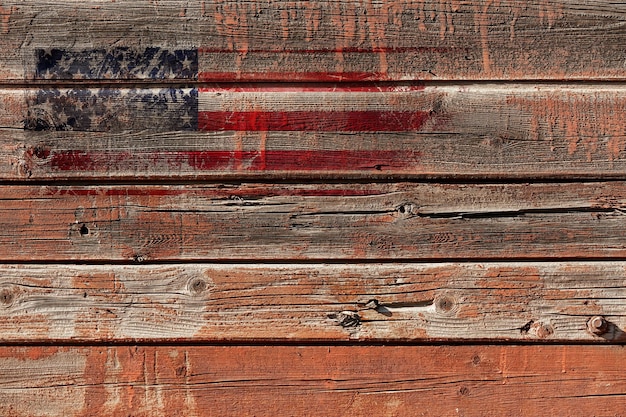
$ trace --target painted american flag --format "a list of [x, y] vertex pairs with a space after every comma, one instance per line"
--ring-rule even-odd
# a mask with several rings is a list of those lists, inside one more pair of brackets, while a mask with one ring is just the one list
[[[356, 169], [365, 166], [380, 170], [390, 166], [412, 167], [419, 163], [419, 152], [395, 148], [387, 151], [371, 147], [367, 142], [355, 143], [354, 149], [324, 150], [323, 133], [350, 135], [356, 132], [415, 132], [432, 122], [432, 112], [417, 100], [415, 92], [425, 88], [420, 84], [367, 84], [351, 82], [295, 83], [270, 83], [202, 82], [203, 76], [198, 69], [199, 49], [175, 50], [148, 48], [141, 50], [121, 48], [69, 51], [58, 49], [36, 50], [35, 78], [40, 80], [95, 79], [126, 79], [125, 83], [97, 88], [45, 88], [28, 97], [28, 113], [24, 123], [27, 131], [72, 131], [109, 133], [140, 132], [244, 132], [258, 135], [259, 146], [225, 149], [216, 136], [207, 135], [203, 150], [165, 156], [177, 162], [181, 158], [198, 169], [209, 170], [232, 168], [247, 170], [271, 170]], [[299, 132], [302, 150], [272, 148], [267, 136], [272, 132]], [[81, 168], [88, 169], [120, 161], [121, 155], [100, 155], [92, 158]], [[61, 169], [85, 155], [70, 151], [56, 156], [56, 167]], [[161, 80], [158, 87], [138, 87], [132, 84], [133, 79]]]

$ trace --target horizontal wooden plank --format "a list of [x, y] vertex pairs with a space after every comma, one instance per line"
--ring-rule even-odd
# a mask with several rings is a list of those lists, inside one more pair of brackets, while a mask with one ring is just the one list
[[[427, 342], [494, 341], [535, 341], [624, 342], [626, 322], [623, 312], [626, 290], [622, 285], [626, 275], [626, 262], [562, 263], [541, 263], [292, 265], [226, 265], [184, 264], [161, 266], [43, 266], [5, 265], [0, 268], [0, 343], [127, 342], [143, 341], [152, 343], [193, 342], [377, 341], [382, 342], [416, 341]], [[590, 321], [596, 317], [599, 323], [593, 327]]]
[[501, 259], [626, 257], [625, 226], [623, 212], [626, 184], [622, 182], [603, 183], [509, 184], [427, 184], [405, 183], [366, 184], [219, 184], [203, 186], [81, 186], [63, 187], [41, 186], [0, 186], [0, 259], [7, 261], [109, 261], [226, 260], [405, 259]]
[[626, 19], [625, 5], [607, 0], [561, 0], [557, 1], [525, 0], [399, 0], [380, 2], [340, 0], [284, 1], [279, 2], [230, 0], [210, 0], [199, 2], [164, 0], [157, 2], [92, 0], [81, 2], [63, 1], [4, 0], [1, 7], [0, 33], [4, 39], [0, 48], [0, 75], [3, 80], [59, 80], [154, 79], [209, 80], [293, 80], [338, 81], [430, 79], [626, 79], [623, 25]]
[[0, 89], [0, 178], [5, 180], [94, 179], [136, 179], [347, 178], [582, 178], [623, 178], [626, 171], [626, 129], [621, 121], [626, 115], [626, 88], [623, 84], [571, 86], [514, 84], [461, 86], [379, 84], [250, 84], [206, 84], [198, 88], [78, 88]]
[[6, 416], [61, 415], [70, 417], [92, 415], [151, 417], [172, 415], [172, 409], [184, 416], [257, 415], [329, 415], [352, 416], [356, 415], [521, 416], [554, 415], [617, 416], [626, 405], [626, 381], [619, 365], [625, 358], [624, 348], [616, 346], [395, 346], [221, 347], [151, 347], [120, 346], [112, 347], [0, 347], [0, 412]]

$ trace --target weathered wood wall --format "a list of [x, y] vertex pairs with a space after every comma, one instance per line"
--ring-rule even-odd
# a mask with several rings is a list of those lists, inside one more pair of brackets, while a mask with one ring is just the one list
[[625, 360], [626, 238], [626, 5], [606, 0], [316, 0], [312, 1], [174, 0], [0, 0], [0, 416], [175, 416], [246, 415], [620, 416], [626, 408], [626, 386], [620, 364]]

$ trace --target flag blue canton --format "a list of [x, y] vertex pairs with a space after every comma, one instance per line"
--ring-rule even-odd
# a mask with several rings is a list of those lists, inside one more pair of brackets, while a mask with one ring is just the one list
[[138, 89], [134, 88], [66, 89], [49, 88], [39, 90], [32, 96], [28, 98], [28, 110], [24, 129], [33, 131], [50, 130], [62, 131], [66, 130], [91, 132], [156, 131], [196, 131], [198, 126], [198, 90], [194, 88], [166, 88]]
[[59, 49], [39, 49], [35, 51], [36, 66], [35, 73], [35, 79], [51, 80], [58, 79], [171, 79], [196, 80], [198, 75], [198, 53], [196, 49], [189, 49], [171, 50], [155, 47], [139, 50], [126, 47], [74, 51]]

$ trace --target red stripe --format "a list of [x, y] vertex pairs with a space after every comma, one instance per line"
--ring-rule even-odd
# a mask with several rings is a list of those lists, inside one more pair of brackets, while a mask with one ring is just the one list
[[332, 132], [362, 132], [419, 131], [430, 116], [430, 112], [420, 111], [345, 111], [341, 112], [309, 111], [277, 112], [259, 112], [199, 112], [198, 119], [198, 129], [204, 131], [287, 131]]
[[377, 83], [373, 84], [351, 83], [343, 83], [339, 84], [327, 83], [281, 83], [277, 84], [269, 83], [229, 83], [211, 84], [198, 88], [199, 93], [226, 92], [330, 92], [392, 92], [421, 91], [425, 89], [425, 84], [422, 82], [408, 82], [406, 83]]
[[184, 171], [185, 165], [199, 171], [219, 171], [223, 172], [254, 171], [363, 171], [416, 170], [420, 164], [420, 152], [409, 150], [350, 150], [332, 151], [308, 150], [286, 151], [269, 150], [265, 151], [256, 150], [246, 151], [224, 150], [222, 151], [195, 151], [139, 153], [117, 152], [94, 152], [74, 151], [52, 152], [49, 161], [52, 170], [70, 172], [123, 172], [128, 170], [141, 173], [142, 169], [153, 170], [155, 165], [167, 165], [176, 171]]
[[249, 81], [302, 81], [325, 82], [347, 82], [370, 81], [392, 81], [388, 74], [379, 72], [275, 72], [268, 71], [264, 72], [200, 72], [197, 79], [202, 82], [230, 82], [242, 80]]
[[[53, 153], [50, 163], [53, 170], [68, 171], [91, 171], [96, 170], [95, 167], [97, 163], [93, 158], [92, 154], [82, 151], [67, 151], [65, 152]], [[124, 154], [125, 158], [131, 155]], [[121, 155], [118, 152], [117, 155]], [[112, 159], [111, 162], [115, 162]]]
[[414, 168], [419, 162], [420, 153], [415, 151], [359, 151], [353, 150], [331, 151], [264, 151], [262, 159], [260, 151], [206, 151], [186, 152], [188, 165], [200, 170], [215, 170], [228, 169], [234, 166], [238, 166], [245, 171], [311, 171], [318, 170], [322, 171], [385, 170], [392, 168]]

